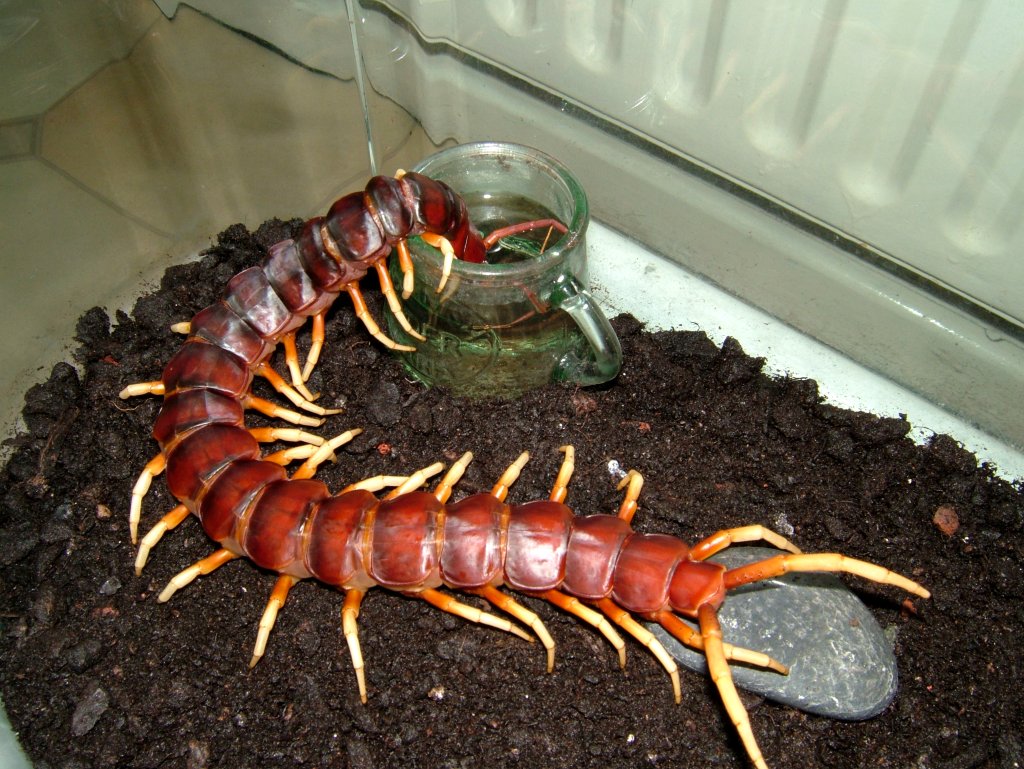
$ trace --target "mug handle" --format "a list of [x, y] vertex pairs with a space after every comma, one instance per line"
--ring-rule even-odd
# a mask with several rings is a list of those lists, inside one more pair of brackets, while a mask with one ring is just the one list
[[562, 275], [552, 298], [554, 305], [567, 313], [575, 322], [589, 344], [591, 356], [581, 357], [573, 350], [568, 351], [557, 363], [552, 375], [554, 381], [572, 381], [584, 385], [601, 384], [614, 378], [621, 368], [622, 358], [621, 345], [615, 332], [608, 320], [587, 289], [573, 275]]

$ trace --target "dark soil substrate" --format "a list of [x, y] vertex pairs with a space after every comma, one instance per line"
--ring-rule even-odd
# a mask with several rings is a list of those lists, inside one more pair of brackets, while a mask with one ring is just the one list
[[[88, 312], [79, 323], [81, 376], [67, 364], [27, 394], [26, 425], [0, 481], [0, 586], [3, 626], [0, 672], [3, 698], [22, 743], [38, 767], [525, 767], [747, 766], [744, 753], [707, 678], [684, 671], [684, 705], [674, 707], [665, 671], [634, 642], [624, 675], [600, 634], [546, 605], [523, 599], [543, 616], [558, 645], [556, 671], [545, 676], [541, 647], [450, 617], [416, 601], [375, 590], [359, 617], [370, 703], [361, 706], [340, 625], [341, 594], [311, 582], [297, 586], [282, 612], [262, 663], [247, 668], [258, 620], [274, 578], [239, 560], [194, 583], [163, 605], [155, 597], [170, 576], [214, 549], [194, 519], [163, 539], [141, 577], [135, 577], [127, 520], [128, 497], [137, 473], [156, 448], [148, 434], [161, 402], [149, 396], [122, 403], [116, 395], [126, 383], [155, 379], [181, 340], [166, 329], [214, 300], [227, 280], [295, 225], [275, 222], [251, 236], [239, 225], [228, 230], [203, 261], [169, 270], [158, 293], [140, 299], [131, 318], [120, 314], [112, 331], [102, 310]], [[837, 550], [890, 566], [927, 584], [934, 598], [910, 602], [897, 590], [848, 579], [885, 627], [894, 626], [902, 689], [882, 716], [863, 723], [837, 722], [744, 695], [758, 739], [772, 767], [1012, 767], [1024, 765], [1024, 716], [1020, 702], [1024, 630], [1023, 495], [945, 435], [921, 448], [908, 439], [906, 421], [846, 411], [821, 403], [814, 381], [768, 378], [734, 340], [719, 348], [700, 332], [649, 333], [628, 316], [616, 319], [627, 362], [615, 384], [591, 390], [552, 386], [512, 402], [464, 402], [410, 381], [340, 301], [329, 324], [327, 354], [310, 384], [328, 399], [346, 399], [346, 411], [319, 430], [327, 435], [358, 425], [366, 431], [320, 474], [335, 490], [358, 477], [406, 472], [471, 449], [477, 456], [456, 493], [485, 491], [521, 449], [534, 455], [509, 499], [521, 501], [547, 496], [565, 442], [577, 447], [577, 469], [567, 501], [577, 512], [614, 512], [620, 500], [608, 462], [641, 469], [647, 480], [635, 526], [697, 539], [723, 527], [755, 522], [793, 528], [792, 538], [806, 550]], [[174, 504], [160, 479], [145, 502], [143, 531]]]

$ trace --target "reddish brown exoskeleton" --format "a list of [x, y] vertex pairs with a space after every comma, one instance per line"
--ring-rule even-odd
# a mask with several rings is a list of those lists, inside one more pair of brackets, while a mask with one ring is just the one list
[[[437, 464], [404, 477], [370, 477], [333, 494], [312, 475], [357, 429], [327, 440], [297, 428], [246, 428], [243, 411], [251, 408], [302, 426], [318, 426], [332, 410], [315, 405], [304, 385], [322, 347], [324, 314], [336, 297], [345, 291], [374, 338], [393, 348], [366, 309], [357, 281], [374, 268], [393, 311], [410, 333], [386, 267], [386, 257], [396, 249], [409, 288], [412, 269], [404, 241], [415, 234], [441, 249], [446, 257], [480, 261], [499, 235], [562, 224], [546, 220], [512, 225], [483, 239], [472, 226], [463, 201], [444, 184], [411, 172], [395, 178], [374, 177], [363, 191], [339, 199], [325, 216], [308, 221], [297, 238], [273, 245], [261, 264], [231, 279], [222, 300], [198, 313], [187, 326], [188, 338], [157, 381], [125, 387], [122, 398], [150, 392], [166, 399], [152, 430], [161, 452], [148, 463], [133, 491], [130, 518], [131, 540], [136, 541], [142, 499], [155, 475], [165, 472], [170, 491], [181, 503], [145, 535], [135, 565], [139, 572], [162, 535], [193, 513], [220, 548], [175, 576], [160, 595], [161, 602], [199, 576], [241, 556], [279, 575], [260, 623], [251, 665], [258, 661], [289, 590], [301, 579], [315, 579], [344, 592], [342, 621], [363, 702], [367, 695], [356, 621], [366, 591], [377, 586], [422, 599], [449, 613], [544, 643], [549, 671], [553, 669], [555, 644], [539, 616], [500, 587], [548, 601], [597, 628], [614, 645], [624, 666], [626, 647], [615, 626], [644, 644], [670, 673], [677, 703], [681, 692], [676, 662], [636, 617], [659, 623], [682, 642], [705, 652], [711, 674], [754, 765], [766, 767], [727, 666], [730, 659], [786, 672], [786, 667], [762, 654], [724, 644], [716, 614], [730, 589], [792, 571], [844, 571], [928, 597], [923, 587], [882, 567], [836, 554], [803, 554], [782, 536], [756, 525], [721, 531], [691, 547], [673, 536], [635, 533], [630, 526], [643, 479], [634, 471], [624, 479], [625, 497], [617, 515], [577, 516], [563, 504], [573, 468], [573, 448], [563, 447], [565, 458], [549, 498], [512, 506], [504, 500], [529, 455], [522, 454], [488, 492], [449, 503], [453, 488], [472, 457], [468, 453], [452, 466], [432, 493], [417, 490], [443, 468]], [[735, 542], [763, 540], [789, 552], [729, 571], [705, 560]], [[254, 376], [262, 376], [309, 416], [258, 398], [250, 392]], [[313, 346], [303, 370], [299, 366], [294, 334], [310, 316], [314, 319]], [[278, 342], [284, 344], [291, 385], [270, 367], [268, 359]], [[442, 588], [477, 595], [508, 616], [493, 614], [464, 603]], [[260, 441], [297, 441], [294, 448], [264, 456]], [[289, 476], [283, 466], [298, 458], [305, 462]], [[684, 616], [698, 621], [699, 632], [682, 621]], [[373, 492], [394, 487], [382, 500]]]

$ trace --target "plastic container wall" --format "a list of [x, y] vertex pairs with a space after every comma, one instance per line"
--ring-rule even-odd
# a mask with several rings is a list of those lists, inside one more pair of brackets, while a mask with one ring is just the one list
[[[311, 216], [340, 195], [364, 184], [370, 165], [345, 3], [214, 2], [186, 4], [145, 0], [9, 0], [0, 6], [0, 218], [0, 301], [7, 322], [0, 343], [0, 440], [14, 433], [23, 394], [73, 348], [76, 321], [89, 307], [125, 308], [170, 264], [194, 257], [234, 221], [254, 227], [269, 217]], [[386, 115], [378, 145], [386, 155], [411, 136], [413, 121], [393, 104], [380, 104], [375, 112]], [[27, 766], [5, 720], [0, 716], [0, 767]]]
[[[1024, 443], [1024, 418], [1015, 399], [1024, 384], [1019, 211], [1023, 185], [1024, 56], [1018, 42], [1024, 9], [1008, 0], [950, 3], [827, 0], [819, 4], [587, 0], [485, 0], [357, 2], [356, 29], [367, 74], [361, 95], [346, 0], [200, 0], [184, 4], [172, 0], [6, 0], [0, 14], [0, 196], [0, 296], [8, 321], [2, 344], [0, 430], [9, 436], [24, 391], [67, 354], [77, 318], [90, 306], [123, 307], [169, 264], [193, 257], [233, 221], [254, 227], [268, 217], [311, 216], [370, 174], [365, 118], [372, 124], [374, 158], [380, 173], [411, 166], [438, 146], [477, 139], [509, 140], [536, 146], [570, 165], [586, 186], [596, 218], [779, 317], [1020, 445]], [[644, 276], [623, 271], [620, 285], [637, 285]], [[15, 753], [0, 747], [0, 766], [14, 765]]]
[[[156, 280], [167, 265], [193, 257], [234, 221], [254, 227], [269, 217], [310, 217], [344, 193], [364, 185], [370, 165], [345, 2], [258, 3], [225, 0], [202, 2], [11, 0], [0, 10], [0, 135], [2, 216], [0, 220], [0, 300], [9, 323], [0, 343], [0, 427], [5, 438], [12, 431], [27, 387], [45, 376], [73, 343], [76, 319], [91, 306], [103, 305], [112, 311], [139, 296], [143, 282]], [[413, 134], [414, 123], [401, 109], [381, 99], [379, 147], [385, 158]]]
[[554, 3], [529, 0], [442, 3], [394, 0], [361, 3], [360, 36], [370, 86], [412, 112], [435, 144], [487, 139], [526, 143], [561, 158], [583, 179], [598, 219], [713, 281], [718, 285], [1019, 446], [1024, 445], [1024, 416], [1014, 402], [1024, 386], [1024, 231], [1018, 224], [1024, 186], [1024, 56], [1017, 45], [1024, 9], [1008, 0], [988, 3], [858, 2], [735, 4], [714, 0], [686, 4], [653, 0]]

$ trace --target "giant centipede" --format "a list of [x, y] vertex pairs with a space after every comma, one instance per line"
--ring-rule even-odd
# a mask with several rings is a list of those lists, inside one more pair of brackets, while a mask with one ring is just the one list
[[[671, 535], [637, 533], [630, 527], [644, 479], [633, 470], [620, 483], [625, 496], [616, 514], [575, 515], [564, 503], [574, 466], [574, 448], [564, 445], [562, 464], [548, 499], [508, 505], [505, 497], [530, 456], [521, 453], [488, 492], [448, 501], [473, 455], [467, 452], [449, 468], [432, 492], [419, 490], [444, 467], [439, 463], [402, 477], [379, 476], [359, 481], [334, 494], [314, 476], [318, 466], [360, 431], [354, 428], [328, 441], [304, 430], [338, 411], [317, 406], [304, 384], [323, 350], [325, 313], [343, 291], [372, 336], [388, 347], [401, 348], [382, 333], [366, 307], [358, 282], [373, 268], [395, 317], [414, 337], [386, 268], [390, 253], [397, 252], [407, 296], [413, 283], [407, 240], [418, 235], [444, 254], [443, 285], [453, 259], [484, 261], [487, 249], [504, 234], [542, 226], [565, 230], [557, 221], [519, 223], [484, 237], [472, 226], [464, 201], [446, 185], [415, 173], [373, 177], [363, 191], [341, 197], [324, 216], [307, 220], [296, 237], [271, 246], [261, 263], [232, 277], [221, 299], [181, 326], [188, 338], [155, 381], [127, 386], [120, 397], [155, 393], [165, 400], [151, 431], [161, 450], [145, 467], [133, 489], [129, 520], [132, 542], [136, 542], [143, 498], [155, 476], [164, 473], [171, 494], [181, 502], [142, 537], [135, 564], [139, 573], [159, 539], [193, 513], [219, 549], [174, 576], [158, 598], [162, 602], [196, 578], [238, 557], [279, 575], [259, 624], [251, 667], [262, 657], [272, 628], [292, 586], [312, 578], [343, 592], [342, 624], [362, 702], [368, 699], [357, 621], [361, 603], [368, 590], [377, 586], [421, 599], [446, 612], [543, 644], [549, 673], [555, 664], [555, 644], [542, 619], [508, 591], [543, 599], [597, 629], [617, 650], [621, 666], [626, 665], [622, 630], [647, 648], [668, 672], [677, 704], [681, 698], [677, 663], [638, 618], [659, 624], [683, 643], [705, 653], [710, 674], [753, 765], [767, 768], [733, 681], [729, 660], [787, 673], [786, 666], [764, 654], [725, 643], [717, 614], [729, 590], [791, 572], [845, 572], [929, 598], [924, 587], [883, 567], [835, 553], [803, 554], [792, 542], [759, 524], [722, 530], [691, 546]], [[764, 541], [784, 552], [732, 570], [706, 560], [736, 542]], [[251, 393], [254, 376], [264, 377], [299, 409], [288, 409]], [[246, 428], [244, 415], [247, 408], [293, 423], [297, 428]], [[312, 341], [305, 365], [300, 370], [295, 333], [312, 317]], [[290, 384], [268, 364], [276, 344], [283, 343]], [[260, 442], [293, 441], [297, 446], [263, 455]], [[500, 614], [462, 602], [456, 593], [476, 595]], [[290, 476], [284, 466], [299, 459], [304, 461]]]

